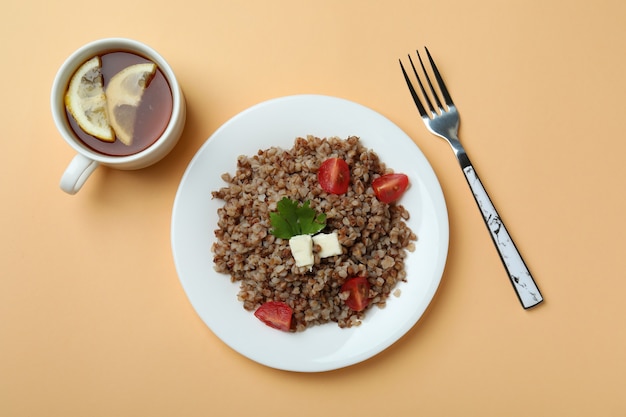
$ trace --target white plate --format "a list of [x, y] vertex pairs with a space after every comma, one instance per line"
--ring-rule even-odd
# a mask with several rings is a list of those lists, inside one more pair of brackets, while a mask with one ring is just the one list
[[[399, 339], [415, 325], [431, 301], [439, 285], [447, 256], [449, 234], [447, 210], [440, 185], [429, 163], [414, 142], [400, 129], [385, 117], [361, 105], [343, 99], [313, 95], [299, 95], [270, 100], [247, 109], [224, 124], [208, 139], [191, 161], [182, 179], [174, 202], [171, 233], [174, 260], [181, 283], [193, 307], [212, 332], [231, 348], [248, 358], [269, 367], [290, 371], [315, 372], [332, 370], [358, 363], [378, 354]], [[255, 154], [258, 150], [276, 146], [291, 148], [296, 137], [310, 135], [321, 137], [338, 136], [344, 138], [351, 135], [359, 136], [363, 145], [375, 151], [386, 165], [409, 176], [412, 185], [400, 201], [412, 214], [408, 224], [418, 237], [415, 251], [406, 256], [407, 283], [400, 283], [401, 296], [390, 296], [385, 309], [372, 308], [367, 314], [361, 326], [341, 330], [335, 323], [314, 327], [299, 333], [285, 333], [266, 326], [245, 310], [237, 299], [238, 285], [231, 283], [229, 277], [214, 271], [211, 247], [215, 240], [214, 231], [217, 227], [217, 210], [222, 202], [211, 199], [211, 192], [225, 185], [220, 177], [224, 172], [235, 173], [237, 156]]]

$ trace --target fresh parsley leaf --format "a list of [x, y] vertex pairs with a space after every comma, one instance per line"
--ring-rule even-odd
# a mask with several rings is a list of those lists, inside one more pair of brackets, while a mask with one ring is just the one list
[[314, 210], [310, 208], [310, 202], [306, 201], [303, 206], [298, 208], [297, 211], [299, 220], [300, 230], [300, 234], [314, 234], [322, 230], [326, 225], [326, 216], [324, 213], [318, 214]]
[[322, 230], [326, 225], [326, 217], [325, 213], [317, 214], [314, 209], [310, 208], [310, 202], [306, 201], [301, 205], [297, 202], [292, 200], [287, 197], [283, 197], [277, 204], [277, 212], [270, 213], [270, 220], [272, 227], [271, 233], [275, 236], [284, 239], [289, 239], [294, 236], [306, 234], [314, 234]]

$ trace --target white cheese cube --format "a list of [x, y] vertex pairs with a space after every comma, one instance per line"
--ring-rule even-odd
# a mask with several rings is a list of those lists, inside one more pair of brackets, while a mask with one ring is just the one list
[[342, 249], [336, 232], [328, 234], [322, 234], [322, 233], [315, 235], [312, 239], [315, 245], [319, 245], [321, 249], [319, 253], [320, 257], [323, 258], [342, 254]]
[[313, 247], [311, 235], [298, 235], [289, 239], [289, 244], [291, 251], [292, 255], [295, 260], [296, 266], [301, 267], [306, 267], [314, 265], [314, 258], [312, 250]]

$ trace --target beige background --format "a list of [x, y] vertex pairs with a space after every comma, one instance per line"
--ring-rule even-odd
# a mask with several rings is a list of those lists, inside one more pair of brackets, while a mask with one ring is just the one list
[[[3, 4], [1, 37], [0, 164], [0, 415], [4, 417], [59, 416], [321, 416], [621, 416], [626, 415], [625, 249], [624, 145], [626, 5], [623, 1], [476, 0], [304, 1], [183, 1], [112, 0], [107, 2], [9, 0]], [[318, 374], [287, 373], [263, 367], [237, 354], [215, 337], [197, 317], [179, 284], [171, 255], [169, 227], [173, 201], [181, 176], [195, 152], [220, 125], [244, 109], [266, 99], [301, 93], [327, 94], [359, 102], [389, 117], [412, 137], [430, 161], [441, 182], [448, 205], [451, 228], [449, 258], [439, 292], [422, 320], [394, 346], [369, 361], [341, 370]], [[180, 145], [158, 165], [135, 173], [99, 169], [77, 196], [66, 195], [58, 188], [59, 177], [74, 153], [56, 132], [49, 112], [49, 92], [56, 70], [71, 52], [89, 41], [108, 36], [131, 37], [148, 43], [166, 57], [177, 73], [187, 97], [189, 119]], [[396, 60], [425, 44], [435, 55], [462, 115], [461, 139], [542, 289], [546, 302], [535, 310], [523, 311], [515, 297], [457, 163], [447, 145], [427, 133], [408, 94]]]

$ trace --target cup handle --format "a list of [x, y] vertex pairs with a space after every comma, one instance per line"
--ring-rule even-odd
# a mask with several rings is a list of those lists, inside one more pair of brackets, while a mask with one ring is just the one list
[[72, 160], [66, 169], [61, 179], [60, 188], [67, 193], [72, 195], [77, 193], [94, 170], [99, 166], [99, 162], [90, 159], [78, 153]]

